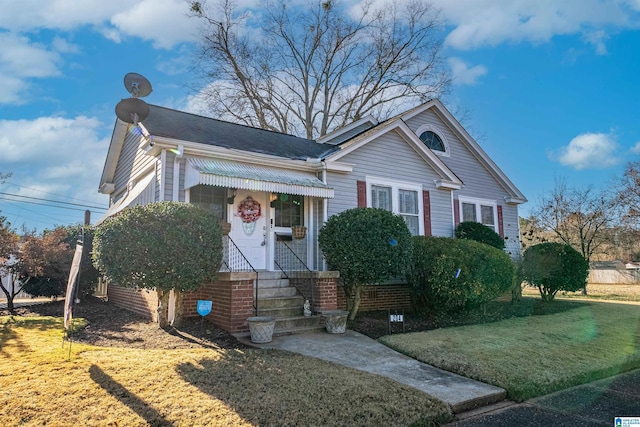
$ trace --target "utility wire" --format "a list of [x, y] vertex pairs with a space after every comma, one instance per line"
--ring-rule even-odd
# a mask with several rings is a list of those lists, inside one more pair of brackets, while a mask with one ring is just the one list
[[[88, 208], [92, 208], [96, 209], [107, 210], [107, 208], [97, 206], [89, 205], [58, 201], [57, 200], [47, 199], [29, 196], [24, 196], [22, 195], [3, 192], [0, 192], [0, 194], [5, 195], [24, 198], [35, 200], [50, 202], [68, 205], [78, 206]], [[10, 200], [12, 199], [7, 199]], [[15, 200], [18, 201], [20, 200]]]
[[5, 184], [13, 186], [22, 188], [27, 189], [41, 193], [62, 197], [72, 200], [81, 201], [91, 203], [93, 202], [83, 199], [82, 199], [66, 196], [68, 195], [63, 195], [45, 191], [36, 188], [23, 186], [18, 184], [16, 184], [10, 181], [5, 181]]
[[[44, 206], [57, 208], [64, 209], [79, 211], [84, 211], [87, 209], [82, 209], [69, 207], [50, 204], [45, 203], [41, 203], [30, 201], [22, 200], [18, 200], [2, 197], [0, 197], [0, 200], [5, 200], [13, 202], [21, 203], [25, 203]], [[97, 208], [106, 212], [108, 210], [105, 208]]]

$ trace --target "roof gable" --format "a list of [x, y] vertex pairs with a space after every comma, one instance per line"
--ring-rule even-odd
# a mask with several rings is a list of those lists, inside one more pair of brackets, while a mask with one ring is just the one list
[[443, 124], [447, 126], [457, 137], [457, 138], [476, 159], [511, 196], [506, 199], [507, 203], [521, 204], [527, 201], [526, 197], [513, 183], [463, 127], [439, 100], [435, 99], [396, 116], [406, 121], [428, 110], [433, 111]]
[[340, 145], [340, 150], [332, 153], [326, 158], [327, 163], [337, 162], [341, 159], [354, 151], [359, 149], [369, 143], [390, 132], [397, 132], [401, 137], [441, 178], [437, 183], [438, 187], [457, 189], [461, 187], [463, 183], [448, 166], [444, 164], [437, 155], [427, 148], [411, 130], [404, 121], [397, 117], [396, 118], [388, 120], [349, 140]]

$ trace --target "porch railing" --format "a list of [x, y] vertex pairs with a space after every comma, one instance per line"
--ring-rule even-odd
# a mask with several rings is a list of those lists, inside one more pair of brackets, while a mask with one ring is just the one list
[[317, 291], [317, 279], [311, 270], [306, 264], [286, 242], [286, 238], [292, 238], [289, 236], [276, 233], [276, 240], [274, 258], [274, 263], [283, 273], [291, 285], [293, 285], [303, 297], [311, 303], [311, 307], [315, 307], [315, 295]]
[[223, 235], [223, 255], [221, 271], [228, 272], [251, 272], [255, 273], [254, 297], [253, 300], [254, 312], [257, 317], [258, 311], [258, 300], [259, 278], [257, 271], [248, 260], [229, 235]]

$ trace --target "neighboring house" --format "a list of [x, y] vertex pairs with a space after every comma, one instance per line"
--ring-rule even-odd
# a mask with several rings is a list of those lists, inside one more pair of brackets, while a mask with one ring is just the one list
[[[527, 201], [524, 196], [438, 100], [433, 100], [381, 123], [367, 117], [314, 141], [283, 134], [230, 123], [152, 105], [148, 116], [138, 128], [117, 119], [100, 184], [99, 191], [110, 196], [110, 208], [104, 218], [113, 215], [128, 206], [166, 200], [194, 203], [214, 211], [221, 221], [231, 223], [230, 232], [225, 239], [224, 280], [243, 277], [248, 288], [253, 289], [253, 279], [246, 279], [247, 271], [311, 270], [325, 289], [309, 291], [302, 284], [297, 291], [312, 301], [315, 312], [344, 306], [344, 296], [336, 290], [337, 274], [327, 271], [317, 240], [318, 232], [328, 217], [354, 207], [375, 207], [390, 210], [402, 216], [414, 235], [453, 236], [455, 227], [461, 221], [477, 221], [489, 226], [506, 239], [507, 251], [515, 258], [520, 256], [518, 205]], [[407, 290], [389, 285], [365, 293], [361, 309], [406, 307], [409, 303]], [[246, 329], [242, 316], [251, 311], [246, 309], [236, 320], [213, 319], [233, 332]], [[306, 235], [299, 240], [292, 226], [306, 226]], [[185, 306], [187, 315], [195, 312]], [[208, 295], [210, 299], [223, 297]], [[289, 280], [296, 276], [288, 273]]]
[[636, 284], [640, 283], [640, 267], [634, 263], [625, 263], [619, 260], [613, 261], [591, 261], [588, 279], [588, 283], [609, 284]]

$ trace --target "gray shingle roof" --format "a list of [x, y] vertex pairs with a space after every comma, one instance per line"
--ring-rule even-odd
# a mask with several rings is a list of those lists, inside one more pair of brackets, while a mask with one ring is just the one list
[[321, 158], [340, 148], [327, 144], [322, 144], [315, 141], [286, 134], [250, 127], [153, 105], [149, 105], [151, 114], [142, 122], [152, 136], [165, 137], [239, 150], [276, 156], [291, 159]]

